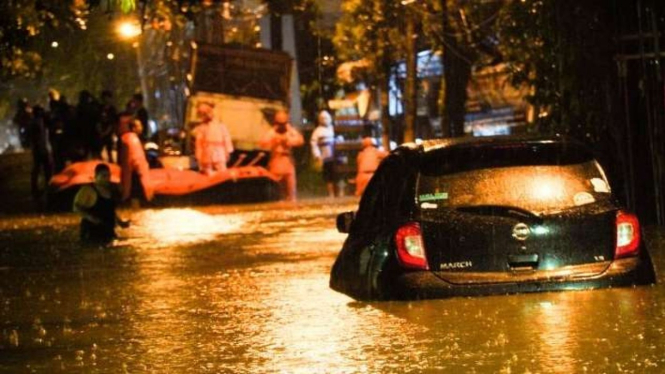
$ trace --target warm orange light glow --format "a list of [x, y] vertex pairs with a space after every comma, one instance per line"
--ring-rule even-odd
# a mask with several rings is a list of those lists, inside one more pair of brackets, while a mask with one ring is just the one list
[[133, 38], [141, 34], [141, 30], [140, 26], [137, 22], [133, 21], [126, 20], [119, 23], [116, 30], [117, 32], [122, 38], [129, 39]]
[[562, 199], [564, 195], [564, 184], [562, 180], [555, 176], [541, 176], [536, 179], [532, 180], [530, 188], [532, 196], [536, 199], [541, 200], [555, 200]]
[[142, 212], [138, 218], [143, 222], [141, 229], [141, 238], [146, 241], [146, 245], [170, 246], [175, 245], [189, 245], [214, 240], [217, 236], [238, 231], [246, 222], [246, 218], [242, 215], [212, 215], [192, 209], [182, 208], [172, 208], [160, 210], [149, 210]]

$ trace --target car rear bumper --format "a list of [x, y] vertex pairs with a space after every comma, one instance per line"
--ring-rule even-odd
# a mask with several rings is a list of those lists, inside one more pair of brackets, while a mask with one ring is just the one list
[[383, 284], [387, 287], [378, 293], [389, 299], [424, 299], [463, 296], [489, 295], [554, 291], [592, 289], [597, 288], [620, 287], [651, 284], [656, 281], [652, 263], [648, 254], [644, 254], [638, 258], [631, 258], [616, 260], [603, 273], [585, 278], [570, 278], [558, 277], [534, 280], [520, 279], [498, 283], [477, 283], [455, 284], [445, 281], [431, 272], [427, 271], [405, 272], [394, 278], [392, 284]]

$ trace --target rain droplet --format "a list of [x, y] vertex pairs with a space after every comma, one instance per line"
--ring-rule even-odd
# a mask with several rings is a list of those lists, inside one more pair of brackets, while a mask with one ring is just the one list
[[17, 331], [16, 330], [12, 330], [9, 337], [9, 341], [12, 346], [17, 347], [19, 346], [19, 335]]
[[75, 354], [76, 354], [75, 360], [79, 366], [83, 366], [84, 364], [83, 359], [83, 355], [86, 353], [82, 350], [77, 350]]

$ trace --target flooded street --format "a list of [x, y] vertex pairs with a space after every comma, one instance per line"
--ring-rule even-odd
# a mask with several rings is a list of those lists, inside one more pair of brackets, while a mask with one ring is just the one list
[[[665, 290], [661, 273], [657, 286], [634, 288], [406, 302], [359, 303], [328, 288], [329, 271], [345, 237], [335, 231], [335, 214], [356, 208], [356, 200], [332, 203], [326, 200], [313, 200], [293, 205], [278, 203], [247, 206], [121, 211], [133, 224], [111, 248], [82, 248], [78, 243], [78, 218], [72, 214], [0, 218], [0, 326], [0, 373], [83, 373], [340, 373], [375, 372], [560, 373], [665, 372]], [[664, 232], [651, 229], [646, 234], [657, 269], [664, 269]]]

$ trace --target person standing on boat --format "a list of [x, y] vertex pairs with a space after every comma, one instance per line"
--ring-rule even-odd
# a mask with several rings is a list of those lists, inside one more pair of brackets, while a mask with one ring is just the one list
[[199, 166], [199, 170], [204, 174], [209, 175], [215, 172], [225, 171], [227, 167], [227, 163], [234, 149], [231, 137], [226, 126], [221, 122], [214, 118], [214, 103], [202, 101], [197, 104], [197, 115], [201, 122], [194, 131], [195, 137], [195, 156]]
[[292, 154], [292, 148], [304, 145], [304, 138], [289, 122], [289, 117], [286, 111], [280, 110], [275, 115], [273, 128], [268, 131], [259, 143], [260, 146], [270, 150], [270, 160], [268, 166], [268, 170], [278, 178], [283, 200], [295, 201], [297, 188], [296, 183], [296, 172], [295, 163]]

